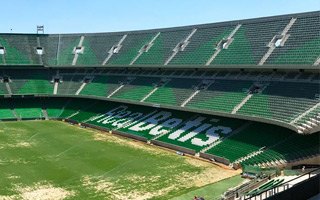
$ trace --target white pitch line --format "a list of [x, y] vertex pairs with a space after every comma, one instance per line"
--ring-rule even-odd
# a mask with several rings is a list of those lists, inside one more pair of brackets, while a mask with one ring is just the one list
[[36, 133], [27, 139], [30, 140], [34, 138], [34, 137], [40, 134], [43, 134], [41, 132], [37, 133]]
[[55, 157], [59, 157], [63, 154], [78, 146], [79, 146], [88, 141], [90, 140], [87, 140], [80, 143], [81, 144], [74, 145], [62, 152], [56, 155]]
[[63, 154], [78, 146], [80, 145], [75, 145], [73, 146], [72, 146], [64, 151], [56, 155], [56, 157], [59, 157]]

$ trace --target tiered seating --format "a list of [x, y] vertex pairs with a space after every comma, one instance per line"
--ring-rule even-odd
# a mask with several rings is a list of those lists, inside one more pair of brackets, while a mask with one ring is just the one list
[[[139, 136], [150, 140], [155, 139], [162, 142], [194, 150], [199, 152], [220, 138], [221, 142], [208, 149], [206, 153], [226, 158], [233, 162], [237, 160], [261, 149], [265, 149], [263, 152], [248, 159], [242, 162], [242, 164], [250, 165], [262, 163], [275, 163], [280, 160], [289, 161], [306, 157], [312, 155], [319, 154], [319, 133], [308, 135], [299, 135], [287, 129], [272, 125], [252, 122], [247, 128], [242, 126], [248, 122], [242, 120], [178, 111], [141, 106], [137, 106], [112, 102], [107, 102], [100, 100], [73, 98], [75, 99], [54, 97], [45, 99], [41, 98], [2, 99], [0, 106], [0, 120], [5, 119], [16, 119], [11, 109], [13, 108], [18, 118], [26, 119], [37, 118], [43, 118], [42, 108], [46, 109], [50, 118], [68, 118], [80, 122], [85, 122], [90, 124]], [[164, 111], [169, 118], [157, 121], [152, 120], [150, 113], [158, 113]], [[125, 107], [129, 108], [124, 112], [120, 112], [122, 116], [114, 116], [107, 118], [101, 115], [108, 112], [120, 114], [119, 111]], [[175, 120], [181, 120], [173, 128], [169, 128], [169, 124], [165, 125], [164, 120], [171, 120], [170, 125]], [[98, 118], [106, 120], [103, 123], [91, 118], [95, 116], [102, 116]], [[156, 130], [164, 133], [159, 135], [154, 132]], [[132, 127], [142, 122], [138, 127], [134, 128]], [[151, 119], [145, 118], [148, 114]], [[200, 124], [194, 121], [200, 120]], [[188, 122], [189, 128], [185, 127]], [[235, 133], [236, 129], [241, 132]], [[153, 127], [158, 127], [152, 131]], [[156, 122], [154, 125], [152, 121]]]
[[43, 115], [41, 107], [40, 101], [35, 101], [32, 99], [18, 99], [13, 102], [13, 106], [17, 115], [18, 118], [23, 119], [39, 118], [43, 118]]
[[297, 125], [308, 124], [308, 122], [311, 123], [309, 122], [313, 123], [313, 126], [320, 126], [320, 106], [317, 106], [317, 107], [307, 114], [301, 118], [297, 121], [294, 123]]
[[82, 95], [103, 96], [107, 96], [113, 92], [116, 88], [120, 86], [119, 83], [126, 80], [126, 77], [124, 76], [95, 76], [91, 83], [88, 83], [83, 89], [80, 93]]
[[[113, 75], [107, 75], [103, 73], [94, 76], [92, 81], [86, 84], [80, 94], [86, 96], [96, 96], [107, 97], [123, 84], [123, 87], [111, 96], [111, 98], [121, 99], [125, 99], [133, 101], [140, 101], [156, 87], [159, 87], [144, 102], [166, 105], [179, 106], [195, 92], [198, 87], [203, 88], [203, 79], [198, 79], [193, 76], [189, 78], [177, 78], [168, 76], [173, 71], [157, 72], [158, 75], [162, 74], [163, 76], [155, 77], [151, 78], [147, 77], [148, 71], [129, 71], [125, 73], [120, 70], [123, 75], [114, 75], [118, 70], [114, 70]], [[247, 115], [271, 119], [289, 123], [312, 107], [318, 102], [319, 88], [317, 82], [306, 82], [315, 75], [310, 73], [300, 75], [298, 82], [288, 82], [284, 81], [278, 82], [271, 80], [267, 83], [261, 83], [267, 87], [261, 93], [255, 94], [238, 110], [236, 114]], [[232, 79], [232, 74], [225, 71], [221, 71], [215, 75], [215, 79], [210, 79], [212, 82], [208, 89], [200, 90], [184, 107], [202, 110], [208, 110], [231, 113], [234, 108], [248, 95], [249, 88], [253, 85], [254, 81], [246, 80]], [[19, 70], [4, 70], [1, 75], [3, 77], [9, 76], [11, 81], [9, 84], [13, 94], [53, 94], [53, 83], [51, 83], [53, 76], [56, 72], [49, 70], [33, 70], [29, 73]], [[83, 69], [76, 72], [73, 70], [59, 70], [63, 81], [59, 83], [57, 95], [75, 95], [77, 91], [83, 83], [85, 75]], [[2, 94], [8, 93], [4, 83], [0, 83], [0, 95], [2, 90]], [[188, 75], [190, 71], [185, 71], [184, 75]], [[164, 81], [158, 86], [161, 79]], [[90, 77], [92, 72], [87, 72]], [[229, 78], [224, 78], [227, 73]], [[162, 78], [169, 77], [167, 80]], [[267, 75], [264, 80], [267, 80]]]
[[63, 110], [59, 117], [62, 118], [68, 118], [73, 115], [80, 111], [80, 110], [84, 110], [84, 111], [93, 106], [96, 102], [94, 101], [89, 101], [86, 99], [71, 99], [63, 106]]
[[49, 118], [59, 118], [63, 111], [65, 106], [69, 104], [71, 100], [70, 99], [62, 98], [53, 98], [49, 99], [46, 99], [45, 104], [44, 102], [43, 106], [46, 110]]
[[[257, 65], [261, 59], [269, 49], [267, 45], [276, 35], [280, 35], [293, 17], [297, 19], [287, 33], [289, 36], [283, 47], [276, 47], [264, 64], [279, 64], [312, 65], [316, 60], [320, 53], [319, 47], [320, 39], [318, 32], [320, 31], [319, 18], [318, 12], [309, 12], [311, 13], [296, 14], [289, 16], [285, 16], [273, 17], [203, 25], [146, 31], [107, 33], [85, 34], [54, 34], [50, 35], [0, 34], [0, 45], [5, 47], [7, 53], [3, 56], [0, 56], [0, 64], [23, 64], [27, 65], [38, 64], [42, 64], [41, 59], [47, 65], [51, 66], [58, 65], [71, 65], [74, 57], [73, 48], [79, 45], [80, 37], [84, 36], [83, 46], [84, 50], [83, 54], [79, 54], [76, 66], [92, 66], [101, 65], [107, 56], [112, 46], [117, 44], [125, 34], [126, 36], [118, 53], [114, 53], [106, 64], [109, 65], [129, 65], [138, 54], [140, 50], [147, 44], [160, 32], [159, 37], [153, 42], [153, 46], [139, 57], [134, 64], [135, 66], [148, 65], [163, 65], [172, 53], [177, 44], [185, 40], [193, 29], [197, 29], [194, 35], [190, 38], [189, 43], [184, 50], [178, 52], [168, 65], [204, 65], [213, 54], [218, 42], [227, 37], [237, 25], [241, 25], [240, 29], [234, 34], [232, 43], [218, 54], [211, 63], [211, 66], [222, 65]], [[37, 37], [39, 37], [39, 43], [44, 49], [44, 53], [41, 57], [35, 53], [35, 49], [38, 45]]]
[[202, 91], [195, 96], [187, 105], [187, 107], [196, 108], [198, 109], [209, 110], [227, 112], [231, 112], [235, 106], [239, 104], [247, 95], [247, 93], [252, 83], [251, 81], [243, 81], [221, 80], [217, 80], [207, 89]]
[[187, 65], [204, 65], [208, 61], [215, 51], [216, 45], [221, 39], [226, 38], [230, 33], [234, 27], [230, 26], [220, 26], [222, 27], [217, 27], [199, 28], [190, 40], [190, 42], [186, 48], [178, 53], [168, 65], [178, 65], [182, 64]]
[[[45, 54], [42, 55], [43, 60], [44, 64], [53, 66], [58, 64], [58, 48], [57, 48], [59, 44], [59, 35], [47, 35], [49, 36], [41, 35], [40, 33], [39, 37], [40, 45], [44, 48]], [[69, 64], [71, 64], [70, 62]]]
[[320, 34], [319, 36], [320, 28], [320, 18], [319, 14], [314, 16], [310, 16], [298, 18], [291, 28], [288, 33], [290, 35], [284, 46], [279, 48], [276, 48], [269, 58], [267, 60], [267, 64], [308, 64], [312, 65], [316, 60], [320, 54]]
[[319, 94], [319, 84], [307, 83], [273, 82], [260, 94], [254, 94], [241, 108], [237, 113], [247, 115], [257, 116], [267, 118], [288, 122], [294, 119], [316, 104], [319, 100], [316, 100], [316, 94]]
[[52, 78], [52, 74], [50, 72], [44, 71], [34, 71], [34, 73], [27, 74], [23, 73], [22, 74], [18, 73], [14, 73], [12, 77], [12, 82], [10, 83], [11, 89], [13, 94], [52, 94], [53, 92], [53, 84], [50, 82]]
[[[282, 119], [282, 114], [286, 114], [285, 113], [281, 113], [281, 116], [274, 116], [270, 109], [269, 97], [266, 95], [259, 94], [255, 94], [236, 112], [239, 114], [249, 115], [259, 117], [271, 119], [275, 119], [280, 118], [281, 121]], [[285, 102], [285, 100], [284, 99], [280, 99], [280, 103], [284, 104]], [[275, 105], [276, 107], [276, 104], [272, 104]], [[285, 117], [288, 118], [288, 117], [289, 116]]]
[[[71, 118], [72, 119], [77, 119], [84, 120], [97, 115], [103, 113], [103, 114], [122, 105], [124, 106], [126, 104], [119, 104], [111, 102], [105, 103], [104, 104], [99, 102], [98, 101], [95, 105], [90, 107], [83, 112], [82, 109], [78, 114]], [[112, 124], [114, 123], [98, 123], [97, 121], [93, 120], [94, 121], [90, 120], [85, 123], [87, 123], [106, 128], [112, 130], [116, 130], [127, 133], [127, 134], [136, 135], [145, 138], [149, 140], [155, 137], [148, 132], [151, 130], [135, 131], [128, 129], [132, 126], [125, 127], [121, 126], [125, 124], [120, 123], [117, 125]], [[148, 113], [155, 111], [155, 108], [149, 107], [136, 106], [128, 105], [129, 109], [132, 113], [142, 113], [145, 115], [144, 116]], [[132, 124], [136, 124], [137, 123], [141, 121], [139, 121], [131, 118], [127, 115], [128, 116], [118, 117], [112, 117], [112, 121], [116, 121], [120, 119], [123, 123], [129, 120], [131, 120]]]
[[316, 73], [316, 75], [315, 73], [311, 80], [315, 82], [315, 83], [319, 83], [320, 81], [320, 73]]
[[122, 46], [118, 54], [113, 54], [111, 58], [108, 63], [108, 64], [113, 65], [129, 65], [134, 58], [138, 55], [139, 51], [144, 45], [148, 44], [155, 35], [157, 33], [152, 33], [148, 32], [150, 33], [142, 33], [134, 34], [136, 33], [128, 34], [125, 40], [123, 41]]
[[[92, 34], [94, 35], [89, 35], [85, 36], [85, 37], [83, 45], [85, 49], [84, 48], [84, 53], [82, 56], [80, 53], [77, 63], [77, 65], [101, 65], [105, 59], [108, 55], [108, 52], [111, 48], [114, 45], [121, 39], [122, 35], [120, 34]], [[91, 58], [91, 54], [92, 55], [94, 59]], [[89, 46], [89, 50], [88, 52], [88, 48]]]
[[161, 87], [148, 98], [144, 101], [146, 102], [163, 104], [180, 106], [194, 91], [193, 87], [197, 86], [201, 81], [202, 80], [194, 79], [175, 78], [175, 79], [170, 80], [167, 84]]
[[13, 113], [12, 110], [13, 106], [10, 101], [3, 99], [1, 99], [0, 102], [0, 120], [13, 119], [15, 119], [16, 118]]
[[298, 78], [298, 80], [306, 80], [310, 79], [313, 75], [317, 75], [314, 73], [308, 72], [304, 72], [303, 74], [302, 72]]
[[[96, 124], [90, 121], [90, 118], [104, 114], [109, 111], [119, 106], [120, 105], [114, 102], [108, 102], [96, 100], [93, 100], [83, 108], [76, 108], [72, 110], [77, 112], [76, 113], [76, 114], [68, 118], [79, 122], [84, 122], [94, 124]], [[109, 124], [101, 125], [101, 124], [98, 126], [102, 126], [110, 129], [116, 129], [119, 127], [114, 127]], [[131, 111], [134, 111], [139, 112], [139, 110], [137, 109], [133, 109], [133, 110], [130, 108]], [[122, 117], [121, 119], [125, 120], [124, 121], [128, 119], [127, 117]], [[146, 109], [141, 108], [140, 112], [144, 112], [145, 110]], [[152, 108], [148, 109], [147, 110], [151, 110]]]
[[59, 43], [59, 51], [57, 56], [58, 60], [57, 61], [57, 65], [72, 65], [72, 62], [74, 58], [74, 54], [73, 51], [76, 46], [78, 46], [80, 40], [80, 36], [78, 35], [60, 35]]
[[267, 51], [268, 49], [267, 45], [275, 35], [282, 31], [289, 21], [289, 17], [288, 19], [282, 19], [276, 20], [274, 19], [266, 21], [262, 21], [253, 23], [248, 23], [242, 24], [241, 28], [237, 32], [234, 37], [233, 41], [227, 49], [223, 49], [213, 61], [211, 64], [214, 65], [229, 64], [233, 65], [246, 64], [257, 64]]
[[[164, 124], [160, 130], [167, 130], [168, 132], [161, 137], [157, 139], [157, 140], [191, 149], [199, 151], [200, 150], [208, 145], [213, 142], [206, 133], [207, 129], [211, 128], [214, 126], [224, 127], [228, 127], [227, 132], [231, 127], [231, 131], [242, 125], [243, 121], [234, 119], [228, 119], [220, 117], [214, 117], [206, 115], [200, 115], [193, 113], [188, 113], [179, 111], [175, 111], [162, 109], [161, 110], [151, 107], [127, 105], [123, 104], [109, 102], [105, 103], [98, 102], [84, 110], [82, 108], [78, 114], [71, 117], [70, 119], [81, 121], [85, 121], [90, 124], [107, 128], [112, 130], [116, 130], [124, 132], [128, 134], [137, 135], [144, 138], [150, 140], [158, 135], [150, 134], [151, 129], [147, 128], [139, 131], [134, 131], [136, 130], [130, 128], [135, 124], [140, 123], [150, 123], [150, 121], [146, 122], [147, 118], [141, 119], [142, 118], [150, 113], [158, 111], [164, 111], [169, 113], [170, 118], [175, 119], [180, 119], [184, 122], [195, 120], [200, 117], [197, 121], [203, 124], [207, 123], [211, 125], [211, 126], [205, 125], [206, 129], [196, 130], [196, 129], [199, 124], [195, 123], [195, 127], [194, 127], [189, 130], [184, 130], [185, 123], [181, 123], [173, 128], [169, 128]], [[130, 115], [113, 117], [109, 118], [108, 122], [105, 123], [97, 122], [97, 120], [87, 120], [91, 118], [91, 117], [106, 113], [119, 107], [120, 105], [124, 106], [128, 106], [129, 113], [142, 113], [143, 115], [139, 117], [134, 118]], [[181, 138], [189, 134], [193, 133], [192, 130], [197, 133], [190, 137], [192, 138], [196, 136], [198, 139], [196, 140], [208, 141], [208, 144], [200, 144], [196, 141], [191, 141], [191, 139], [184, 141], [178, 141], [178, 138]], [[170, 134], [178, 130], [182, 131], [180, 137], [176, 138], [171, 138]], [[132, 125], [128, 126], [123, 126], [127, 120], [131, 120]], [[221, 130], [216, 132], [222, 137], [230, 132], [224, 134]], [[120, 123], [116, 123], [117, 119], [121, 121]], [[216, 138], [213, 134], [209, 136]], [[160, 124], [154, 124], [154, 126], [161, 125]], [[161, 123], [165, 121], [162, 120]], [[105, 118], [108, 116], [104, 116]]]
[[251, 191], [246, 194], [247, 195], [251, 196], [255, 196], [265, 191], [272, 190], [270, 189], [275, 188], [282, 184], [284, 181], [284, 179], [274, 179], [270, 181], [269, 181], [266, 183], [262, 185], [258, 188]]
[[59, 83], [58, 92], [56, 93], [60, 94], [64, 94], [75, 95], [75, 94], [80, 87], [82, 83], [84, 77], [83, 76], [75, 75], [63, 75], [63, 82], [61, 83]]
[[78, 122], [84, 122], [91, 118], [92, 117], [99, 115], [104, 114], [106, 110], [107, 109], [105, 108], [110, 106], [108, 105], [113, 103], [108, 103], [101, 101], [92, 101], [90, 104], [90, 105], [83, 109], [81, 109], [76, 112], [79, 112], [75, 115], [69, 118], [70, 119], [74, 120]]
[[295, 79], [299, 74], [299, 72], [295, 72], [297, 71], [293, 72], [288, 72], [285, 77], [285, 79], [290, 80], [291, 79]]
[[296, 134], [291, 131], [287, 129], [275, 126], [264, 124], [256, 123], [251, 125], [247, 128], [232, 136], [224, 140], [223, 141], [207, 151], [206, 153], [211, 154], [229, 159], [230, 162], [233, 162], [242, 157], [244, 157], [251, 153], [259, 150], [259, 148], [272, 146], [284, 140], [291, 135]]
[[190, 34], [191, 30], [190, 28], [190, 30], [172, 31], [161, 32], [161, 33], [158, 37], [154, 42], [154, 45], [150, 48], [148, 52], [144, 52], [137, 60], [134, 64], [137, 65], [163, 65], [165, 62], [173, 52], [172, 50], [173, 50], [178, 43], [182, 41]]
[[278, 144], [268, 149], [262, 153], [249, 159], [242, 162], [242, 165], [252, 165], [266, 163], [270, 163], [281, 160], [286, 161], [291, 161], [299, 159], [313, 155], [317, 155], [320, 153], [319, 146], [319, 133], [315, 133], [310, 135], [303, 135], [292, 133], [289, 138]]
[[[34, 49], [37, 45], [36, 38], [34, 35], [0, 35], [0, 46], [6, 47], [5, 48], [5, 64], [36, 64], [40, 64], [39, 59], [36, 55]], [[2, 63], [0, 61], [0, 65], [1, 64], [4, 64], [3, 60]]]
[[8, 91], [5, 84], [6, 83], [0, 82], [0, 95], [7, 94], [8, 94]]
[[154, 88], [154, 84], [155, 84], [160, 81], [160, 78], [154, 78], [150, 79], [149, 77], [137, 77], [137, 78], [130, 83], [131, 84], [126, 85], [120, 90], [112, 96], [112, 98], [125, 99], [136, 101], [140, 101], [142, 99]]
[[[17, 70], [8, 70], [3, 72], [3, 76], [7, 76], [10, 77], [11, 82], [9, 83], [11, 90], [13, 94], [52, 94], [53, 90], [53, 84], [49, 83], [52, 79], [52, 75], [53, 71], [41, 70], [34, 70], [31, 72], [26, 73], [25, 71]], [[2, 83], [3, 87], [7, 90], [4, 84]]]
[[[276, 17], [215, 24], [201, 25], [197, 25], [190, 27], [171, 29], [131, 32], [86, 34], [34, 35], [4, 34], [0, 35], [0, 44], [6, 48], [5, 61], [1, 58], [0, 64], [41, 64], [39, 56], [35, 54], [35, 47], [37, 47], [37, 37], [40, 37], [40, 46], [44, 47], [44, 55], [41, 56], [45, 64], [50, 65], [71, 65], [74, 55], [72, 52], [73, 48], [79, 44], [80, 36], [84, 35], [84, 54], [79, 55], [78, 65], [100, 65], [107, 56], [107, 51], [120, 40], [122, 36], [127, 35], [127, 38], [123, 42], [119, 53], [115, 53], [111, 58], [107, 64], [112, 65], [129, 65], [132, 60], [136, 57], [140, 49], [149, 42], [160, 31], [160, 36], [154, 41], [154, 45], [136, 61], [135, 65], [163, 65], [171, 54], [173, 49], [179, 42], [183, 41], [193, 28], [198, 29], [190, 40], [190, 44], [186, 47], [184, 51], [179, 52], [169, 65], [203, 65], [213, 53], [218, 42], [223, 38], [228, 36], [238, 23], [242, 25], [234, 36], [234, 40], [228, 48], [221, 51], [211, 64], [214, 65], [220, 65], [229, 64], [233, 65], [250, 64], [257, 64], [268, 49], [267, 45], [275, 35], [279, 35], [290, 20], [290, 16]], [[319, 16], [316, 12], [292, 16], [298, 19], [288, 32], [290, 36], [283, 47], [276, 48], [264, 64], [313, 64], [319, 55], [320, 51], [318, 47], [320, 42], [318, 34], [320, 30], [319, 21]]]
[[[287, 129], [266, 124], [255, 123], [240, 132], [224, 140], [219, 144], [208, 150], [206, 153], [212, 154], [224, 157], [232, 161], [234, 161], [263, 147], [271, 148], [286, 145], [283, 149], [286, 149], [287, 145], [291, 146], [290, 150], [286, 150], [286, 156], [297, 156], [299, 151], [304, 152], [304, 155], [313, 155], [311, 154], [316, 149], [318, 142], [316, 133], [311, 136], [301, 136]], [[109, 102], [108, 103], [91, 100], [88, 105], [88, 100], [73, 100], [67, 104], [67, 105], [62, 116], [67, 117], [75, 113], [79, 113], [70, 118], [77, 121], [85, 121], [92, 124], [105, 127], [111, 129], [117, 129], [124, 132], [141, 136], [150, 139], [155, 137], [149, 134], [149, 130], [137, 132], [128, 128], [132, 126], [124, 128], [118, 128], [108, 123], [104, 124], [93, 121], [86, 121], [91, 117], [99, 115], [119, 106], [120, 104]], [[169, 133], [168, 133], [157, 139], [157, 140], [199, 151], [207, 146], [197, 146], [190, 140], [183, 142], [169, 138], [170, 133], [172, 133], [183, 126], [181, 125], [169, 130]], [[208, 124], [230, 127], [234, 130], [241, 126], [244, 122], [240, 120], [232, 119], [227, 119], [215, 116], [216, 122], [211, 121], [212, 118], [202, 114], [203, 117], [208, 117]], [[185, 120], [191, 120], [196, 118], [196, 115], [187, 115], [183, 112], [175, 111], [172, 116], [173, 117]], [[133, 112], [149, 113], [155, 108], [148, 107], [130, 106], [129, 110]], [[196, 137], [205, 141], [208, 139], [204, 132], [199, 132]], [[313, 151], [301, 151], [302, 149], [306, 149], [309, 143]], [[244, 162], [249, 161], [254, 158], [264, 155], [268, 150]], [[191, 130], [183, 133], [179, 138], [180, 138], [190, 133]], [[286, 141], [295, 141], [299, 145], [293, 145]], [[263, 157], [261, 161], [267, 162], [269, 158]], [[129, 117], [122, 117], [123, 121], [127, 120]], [[223, 138], [225, 135], [222, 133], [218, 135]], [[281, 157], [273, 156], [276, 160]], [[295, 147], [296, 150], [292, 151], [292, 155], [290, 152]], [[86, 108], [82, 107], [86, 104]]]
[[[218, 117], [214, 116], [214, 117], [206, 115], [198, 115], [194, 114], [190, 115], [189, 113], [174, 113], [179, 118], [193, 120], [199, 117], [203, 117], [207, 118], [201, 123], [206, 123], [211, 124], [216, 127], [213, 129], [218, 129], [223, 127], [227, 127], [230, 132], [227, 133], [221, 130], [216, 131], [217, 136], [210, 131], [206, 134], [207, 129], [197, 130], [198, 129], [193, 129], [185, 131], [182, 125], [170, 130], [170, 133], [166, 134], [161, 137], [157, 138], [157, 140], [167, 143], [175, 145], [194, 150], [197, 152], [209, 146], [212, 142], [204, 144], [200, 144], [196, 141], [192, 140], [193, 138], [188, 139], [185, 141], [181, 141], [181, 138], [185, 137], [189, 134], [194, 134], [195, 132], [195, 137], [203, 141], [207, 141], [211, 139], [209, 139], [209, 134], [211, 137], [215, 137], [216, 141], [225, 137], [232, 134], [238, 128], [242, 126], [245, 122], [241, 120]], [[179, 129], [182, 133], [179, 138], [172, 139], [170, 134]]]
[[82, 45], [83, 49], [83, 53], [79, 54], [78, 55], [77, 62], [76, 60], [76, 65], [81, 66], [95, 65], [99, 65], [103, 62], [99, 62], [97, 58], [95, 53], [93, 44], [92, 44], [85, 38]]
[[[25, 73], [17, 71], [14, 71], [13, 73], [12, 71], [12, 75], [14, 73], [14, 77], [11, 78], [12, 82], [9, 83], [11, 90], [13, 94], [18, 93], [18, 92], [24, 85], [28, 80], [28, 79], [25, 75]], [[11, 76], [11, 73], [5, 72], [5, 75]]]

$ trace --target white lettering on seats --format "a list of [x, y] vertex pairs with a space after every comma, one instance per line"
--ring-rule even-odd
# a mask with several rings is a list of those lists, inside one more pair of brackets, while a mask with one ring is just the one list
[[[122, 105], [108, 111], [102, 115], [95, 116], [90, 119], [90, 121], [96, 121], [103, 124], [110, 124], [114, 127], [119, 128], [127, 128], [136, 132], [150, 130], [149, 134], [154, 136], [164, 134], [171, 132], [168, 137], [168, 138], [172, 140], [176, 140], [182, 142], [190, 141], [192, 145], [201, 146], [205, 146], [211, 144], [219, 139], [219, 134], [228, 134], [233, 131], [231, 128], [222, 126], [213, 126], [213, 124], [208, 124], [211, 122], [215, 123], [219, 122], [219, 119], [211, 119], [209, 123], [203, 123], [208, 118], [201, 116], [195, 116], [187, 121], [183, 121], [183, 119], [175, 118], [170, 118], [172, 115], [172, 113], [167, 111], [161, 111], [155, 110], [147, 114], [142, 113], [138, 112], [132, 113], [134, 112], [128, 110], [128, 106]], [[179, 125], [181, 127], [175, 130]], [[202, 134], [200, 138], [200, 134]]]
[[207, 123], [203, 124], [199, 127], [192, 131], [182, 137], [178, 139], [179, 140], [177, 141], [184, 142], [192, 138], [201, 132], [207, 129], [212, 125], [210, 124], [205, 124]]
[[132, 122], [133, 121], [138, 118], [142, 116], [144, 114], [142, 113], [133, 113], [131, 114], [125, 118], [121, 119], [118, 120], [112, 123], [112, 126], [116, 126], [118, 128], [124, 128], [124, 124], [125, 125]]
[[174, 132], [170, 134], [168, 138], [174, 140], [178, 138], [181, 134], [190, 129], [193, 127], [196, 127], [200, 125], [202, 121], [206, 119], [205, 117], [197, 117], [195, 120], [189, 121], [186, 122], [185, 125]]
[[131, 111], [121, 111], [119, 112], [115, 115], [110, 117], [109, 119], [104, 119], [106, 120], [102, 121], [102, 124], [107, 124], [115, 122], [117, 119], [122, 119], [120, 118], [126, 117], [126, 116], [131, 114]]
[[232, 129], [228, 127], [218, 126], [217, 127], [213, 127], [209, 129], [206, 132], [206, 136], [209, 138], [205, 141], [199, 138], [193, 138], [191, 141], [192, 144], [199, 146], [205, 146], [210, 144], [214, 142], [219, 139], [219, 135], [218, 135], [217, 131], [221, 131], [224, 135], [230, 134], [228, 133], [232, 132]]
[[90, 121], [95, 121], [100, 118], [106, 116], [103, 114], [99, 114], [101, 115], [91, 117], [89, 120]]
[[135, 125], [129, 128], [130, 130], [137, 131], [142, 131], [147, 130], [152, 128], [158, 124], [162, 121], [167, 119], [172, 115], [171, 112], [161, 111], [160, 112]]
[[163, 127], [171, 129], [179, 125], [182, 121], [181, 119], [175, 118], [171, 118], [173, 119], [169, 119], [161, 124], [153, 128], [150, 132], [151, 135], [158, 135], [166, 133], [168, 133], [170, 130], [163, 129]]
[[[123, 111], [127, 109], [129, 107], [125, 106], [121, 105], [123, 106], [120, 106], [111, 110], [108, 112], [100, 116], [100, 117], [105, 116], [105, 117], [97, 121], [99, 123], [100, 123], [106, 119], [110, 118], [111, 117], [117, 113], [121, 111]], [[95, 120], [99, 118], [94, 118], [96, 119], [92, 119], [93, 122]], [[118, 110], [120, 111], [117, 111]], [[118, 112], [115, 112], [116, 111]]]

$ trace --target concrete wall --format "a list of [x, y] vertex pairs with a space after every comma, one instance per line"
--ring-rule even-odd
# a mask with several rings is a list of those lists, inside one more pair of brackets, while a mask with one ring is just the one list
[[217, 162], [222, 163], [226, 165], [229, 165], [230, 163], [230, 161], [228, 159], [214, 155], [210, 154], [202, 153], [200, 153], [200, 157], [216, 161]]
[[167, 148], [178, 151], [188, 154], [193, 155], [195, 155], [196, 151], [194, 150], [182, 147], [167, 143], [161, 142], [162, 141], [152, 140], [151, 143], [155, 145]]

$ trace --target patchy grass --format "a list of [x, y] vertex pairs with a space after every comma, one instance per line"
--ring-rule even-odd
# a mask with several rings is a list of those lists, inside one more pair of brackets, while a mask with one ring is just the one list
[[177, 155], [165, 150], [128, 139], [119, 138], [114, 136], [72, 126], [62, 122], [50, 121], [24, 121], [20, 122], [0, 122], [0, 200], [5, 199], [115, 199], [168, 199], [185, 193], [188, 197], [190, 191], [201, 191], [205, 188], [210, 189], [212, 183], [239, 173], [231, 170], [225, 170], [205, 162]]

